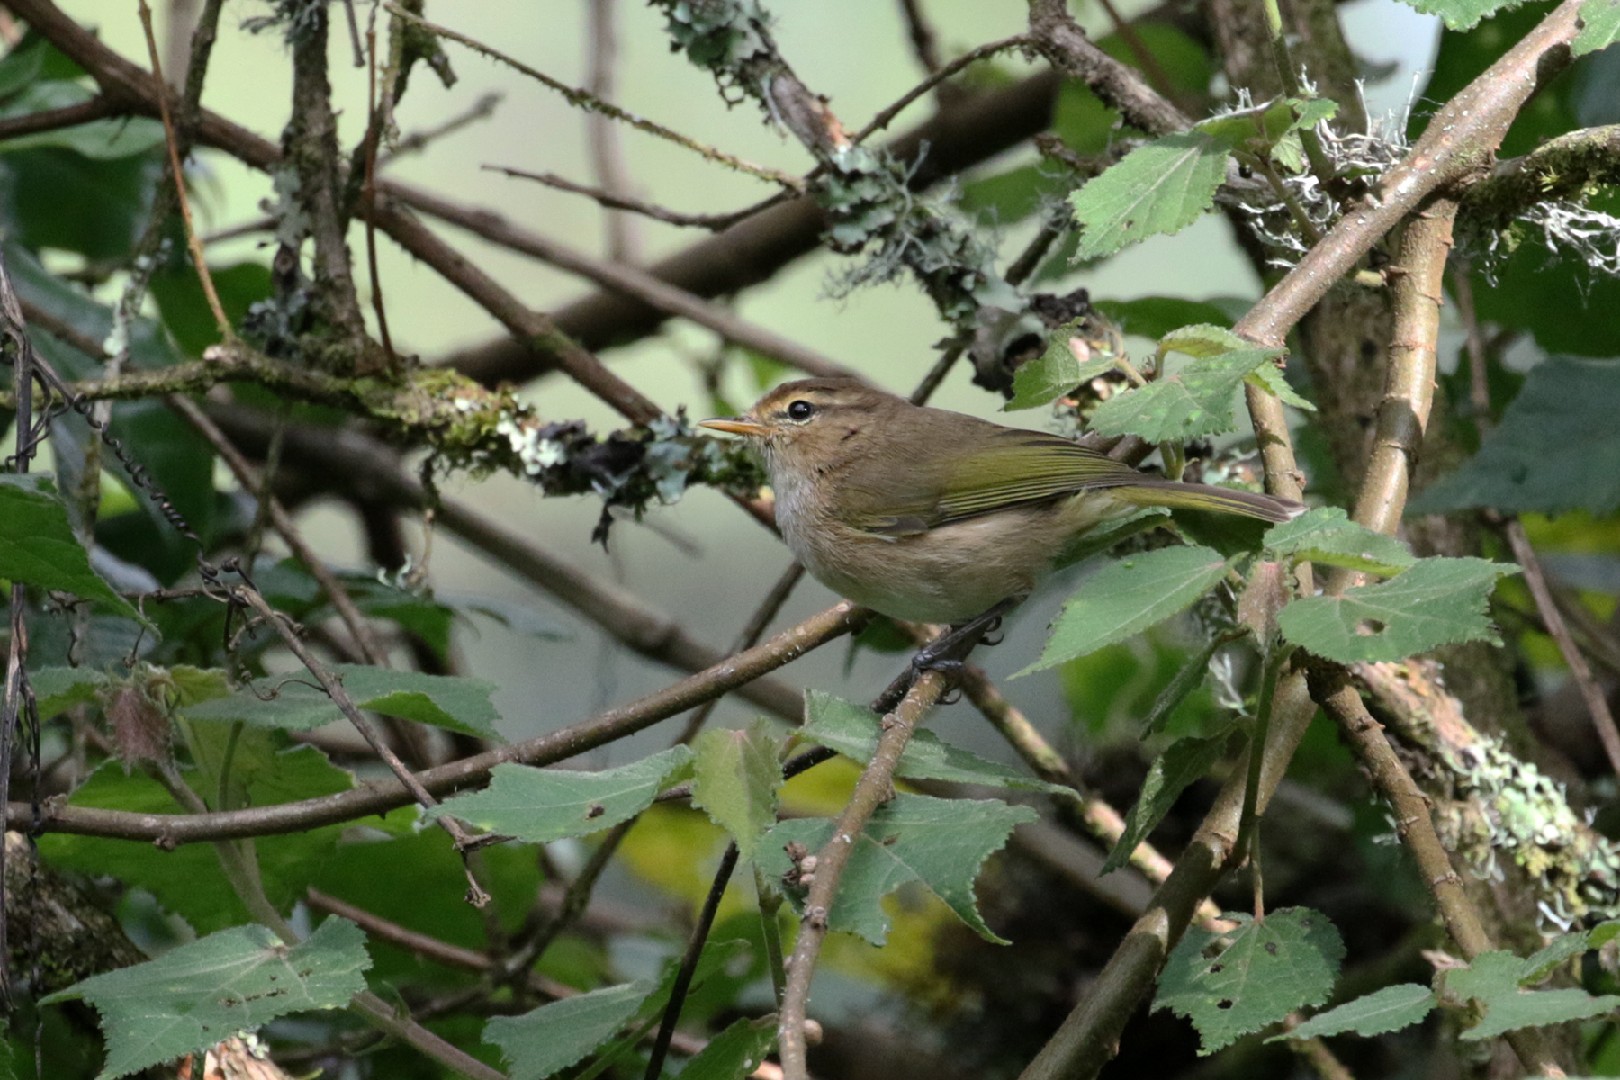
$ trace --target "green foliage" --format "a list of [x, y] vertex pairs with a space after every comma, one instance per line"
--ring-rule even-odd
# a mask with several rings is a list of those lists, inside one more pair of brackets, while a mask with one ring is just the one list
[[1082, 333], [1084, 320], [1076, 320], [1052, 332], [1042, 355], [1021, 365], [1014, 373], [1012, 397], [1003, 407], [1005, 411], [1015, 411], [1037, 407], [1046, 404], [1081, 384], [1115, 369], [1115, 357], [1106, 353], [1088, 356], [1082, 362], [1081, 355], [1092, 353]]
[[1074, 256], [1077, 261], [1102, 257], [1154, 235], [1174, 233], [1193, 223], [1211, 206], [1216, 189], [1225, 177], [1229, 146], [1200, 130], [1171, 134], [1135, 150], [1086, 185], [1070, 199], [1074, 215], [1084, 230]]
[[1436, 996], [1428, 987], [1416, 984], [1399, 984], [1389, 986], [1318, 1014], [1285, 1033], [1275, 1036], [1270, 1040], [1319, 1038], [1348, 1033], [1369, 1037], [1401, 1029], [1418, 1022], [1428, 1015], [1436, 1003]]
[[[465, 677], [439, 676], [420, 672], [392, 670], [364, 665], [336, 664], [331, 669], [359, 708], [484, 738], [499, 739], [495, 724], [500, 719], [490, 696], [497, 687], [489, 681]], [[184, 709], [187, 718], [237, 722], [298, 732], [343, 719], [342, 711], [323, 690], [304, 681], [285, 681], [271, 689], [261, 686], [248, 687], [226, 698], [207, 701]]]
[[1072, 595], [1052, 626], [1051, 634], [1040, 658], [1019, 674], [1054, 666], [1130, 637], [1186, 609], [1226, 575], [1230, 563], [1212, 549], [1193, 545], [1158, 549], [1112, 562], [1084, 581]]
[[1417, 561], [1405, 545], [1395, 538], [1375, 532], [1349, 520], [1344, 510], [1337, 507], [1325, 507], [1311, 510], [1292, 521], [1273, 526], [1267, 533], [1264, 542], [1265, 550], [1272, 555], [1390, 577], [1411, 566]]
[[[827, 921], [831, 929], [853, 933], [878, 946], [885, 941], [890, 923], [880, 904], [883, 897], [911, 881], [918, 882], [943, 901], [963, 922], [988, 941], [1005, 943], [986, 926], [976, 907], [973, 882], [985, 858], [1003, 846], [1015, 825], [1035, 820], [1034, 811], [991, 800], [944, 799], [900, 793], [874, 813], [863, 833], [857, 837]], [[785, 849], [790, 842], [802, 845], [812, 853], [820, 850], [832, 836], [834, 821], [801, 818], [781, 823], [770, 832], [759, 861], [761, 872], [780, 880], [796, 869]], [[802, 891], [790, 888], [788, 898], [796, 904], [802, 902]]]
[[694, 744], [692, 802], [729, 833], [743, 858], [752, 860], [764, 835], [775, 823], [782, 779], [780, 756], [783, 740], [774, 734], [768, 722], [760, 720], [743, 731], [712, 729], [702, 732]]
[[[901, 779], [932, 780], [1073, 796], [1072, 789], [1031, 777], [1020, 770], [997, 763], [941, 741], [933, 732], [923, 729], [915, 732], [900, 759], [896, 774]], [[807, 722], [799, 732], [802, 737], [834, 750], [865, 765], [876, 750], [881, 720], [872, 711], [813, 689], [806, 696]]]
[[1585, 0], [1580, 10], [1581, 28], [1571, 46], [1572, 55], [1577, 58], [1607, 47], [1620, 38], [1620, 0]]
[[[1150, 442], [1194, 439], [1228, 432], [1236, 429], [1236, 394], [1246, 382], [1276, 394], [1285, 385], [1267, 376], [1274, 371], [1276, 351], [1250, 347], [1200, 359], [1175, 374], [1167, 375], [1102, 402], [1092, 414], [1091, 428], [1104, 435], [1136, 435]], [[1297, 404], [1300, 399], [1290, 391], [1284, 391]]]
[[772, 1016], [755, 1020], [739, 1019], [709, 1041], [708, 1045], [688, 1062], [680, 1074], [683, 1080], [734, 1080], [751, 1075], [774, 1045], [776, 1038], [776, 1022]]
[[366, 986], [363, 974], [369, 966], [362, 933], [353, 923], [334, 918], [326, 920], [306, 941], [287, 945], [262, 926], [248, 925], [225, 930], [174, 949], [155, 960], [90, 978], [45, 999], [48, 1004], [82, 998], [101, 1014], [107, 1041], [107, 1059], [99, 1080], [125, 1076], [201, 1049], [241, 1031], [254, 1029], [278, 1017], [305, 1011], [343, 1007]]
[[135, 609], [117, 594], [90, 565], [88, 555], [72, 533], [66, 509], [49, 478], [36, 474], [0, 474], [0, 578], [50, 590], [59, 590], [108, 605], [123, 615], [135, 616]]
[[1124, 830], [1106, 858], [1100, 873], [1106, 874], [1125, 866], [1136, 849], [1165, 817], [1186, 788], [1209, 774], [1211, 768], [1229, 752], [1232, 732], [1229, 728], [1213, 735], [1188, 737], [1177, 740], [1152, 761], [1136, 802], [1126, 816]]
[[1202, 1055], [1211, 1054], [1240, 1038], [1280, 1021], [1297, 1009], [1320, 1004], [1329, 997], [1345, 950], [1336, 928], [1320, 913], [1303, 908], [1285, 908], [1268, 912], [1262, 922], [1246, 915], [1226, 915], [1240, 925], [1225, 934], [1192, 926], [1167, 959], [1153, 1006], [1154, 1010], [1168, 1009], [1191, 1020], [1200, 1035]]
[[1513, 568], [1474, 558], [1449, 559], [1436, 557], [1421, 560], [1386, 582], [1347, 589], [1341, 596], [1319, 596], [1295, 600], [1283, 609], [1278, 619], [1284, 638], [1323, 657], [1345, 663], [1398, 660], [1442, 645], [1481, 640], [1495, 642], [1499, 640], [1486, 612], [1488, 598], [1498, 578]]
[[[55, 832], [39, 838], [40, 856], [53, 866], [92, 875], [107, 875], [148, 890], [168, 909], [183, 917], [198, 933], [208, 933], [245, 920], [248, 914], [221, 872], [217, 852], [208, 844], [188, 844], [169, 850], [110, 838]], [[351, 788], [353, 775], [334, 766], [310, 746], [282, 752], [273, 748], [268, 738], [238, 740], [231, 768], [234, 782], [232, 805], [268, 805], [331, 794]], [[297, 899], [333, 853], [343, 827], [333, 825], [257, 839], [251, 843], [264, 889], [272, 904], [284, 911]], [[68, 805], [168, 815], [179, 809], [170, 793], [157, 781], [142, 774], [128, 775], [117, 762], [103, 764], [71, 794]], [[217, 773], [194, 769], [182, 774], [200, 798], [213, 807], [218, 794]]]
[[494, 767], [487, 789], [454, 797], [428, 811], [430, 816], [451, 815], [491, 832], [508, 834], [521, 840], [542, 843], [568, 837], [586, 836], [626, 821], [648, 807], [663, 788], [688, 775], [694, 751], [685, 746], [679, 746], [615, 769], [592, 772], [537, 768], [509, 763]]
[[1579, 509], [1605, 514], [1620, 508], [1620, 442], [1611, 437], [1609, 426], [1620, 407], [1620, 367], [1614, 362], [1553, 357], [1531, 370], [1520, 392], [1475, 455], [1455, 471], [1441, 478], [1412, 501], [1411, 513], [1430, 513], [1486, 506], [1508, 512], [1561, 512]]
[[1516, 6], [1522, 0], [1406, 0], [1418, 11], [1439, 16], [1448, 28], [1455, 30], [1467, 30], [1503, 10]]
[[639, 1010], [651, 987], [641, 984], [627, 984], [608, 987], [546, 1004], [522, 1015], [493, 1017], [484, 1028], [484, 1039], [499, 1048], [513, 1080], [542, 1080], [576, 1063], [609, 1040]]
[[1609, 1013], [1620, 1007], [1620, 995], [1593, 996], [1580, 989], [1529, 990], [1525, 985], [1543, 978], [1546, 972], [1536, 958], [1525, 960], [1503, 951], [1493, 951], [1478, 955], [1468, 967], [1445, 971], [1442, 986], [1447, 996], [1472, 1002], [1483, 1014], [1479, 1022], [1461, 1033], [1465, 1040], [1481, 1040], [1522, 1028], [1568, 1022]]

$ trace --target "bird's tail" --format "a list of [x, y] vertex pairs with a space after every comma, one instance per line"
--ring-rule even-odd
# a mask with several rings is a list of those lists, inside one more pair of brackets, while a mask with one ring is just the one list
[[1120, 500], [1139, 506], [1197, 510], [1238, 515], [1273, 522], [1285, 522], [1296, 517], [1306, 509], [1301, 503], [1264, 494], [1206, 484], [1150, 479], [1116, 488], [1110, 493]]

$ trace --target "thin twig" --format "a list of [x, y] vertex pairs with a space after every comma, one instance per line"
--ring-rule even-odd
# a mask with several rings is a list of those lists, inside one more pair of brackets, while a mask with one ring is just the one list
[[692, 151], [707, 159], [744, 173], [775, 183], [794, 191], [803, 190], [803, 181], [796, 176], [745, 161], [657, 123], [628, 112], [578, 87], [572, 87], [484, 43], [443, 26], [428, 21], [392, 3], [384, 2], [382, 7], [392, 14], [438, 37], [456, 42], [485, 57], [507, 66], [558, 93], [576, 107], [599, 112], [613, 119]]
[[1586, 706], [1612, 770], [1620, 777], [1620, 733], [1603, 688], [1595, 678], [1584, 654], [1574, 640], [1557, 602], [1540, 561], [1525, 532], [1522, 522], [1514, 516], [1501, 521], [1501, 530], [1508, 541], [1548, 633], [1555, 641]]
[[778, 193], [743, 209], [721, 214], [700, 214], [679, 212], [632, 196], [624, 192], [611, 192], [602, 188], [578, 183], [550, 172], [535, 172], [510, 166], [484, 165], [484, 169], [515, 178], [530, 180], [558, 190], [587, 197], [606, 208], [634, 213], [671, 225], [721, 231], [765, 209], [779, 204], [792, 195], [786, 193]]
[[158, 46], [153, 28], [151, 11], [147, 0], [139, 0], [138, 11], [147, 43], [155, 96], [159, 107], [176, 198], [189, 250], [205, 297], [222, 339], [234, 341], [234, 330], [225, 314], [211, 275], [203, 249], [193, 224], [179, 150], [179, 139], [169, 108], [170, 91], [163, 78]]
[[[372, 7], [365, 34], [366, 50], [369, 61], [367, 65], [368, 124], [365, 136], [362, 198], [366, 208], [374, 208], [377, 194], [377, 156], [385, 122], [377, 100], [377, 75], [375, 22], [376, 8]], [[377, 256], [375, 214], [366, 213], [364, 229], [368, 271], [371, 282], [372, 304], [380, 341], [391, 369], [398, 363], [390, 335]], [[351, 27], [354, 15], [351, 7], [350, 11]]]
[[[616, 18], [616, 0], [587, 0], [588, 37], [587, 90], [599, 101], [609, 101], [614, 95], [615, 68], [618, 58]], [[587, 110], [585, 116], [588, 148], [596, 181], [607, 194], [630, 196], [633, 188], [625, 162], [618, 128], [599, 110]], [[609, 210], [604, 216], [607, 255], [614, 262], [635, 264], [641, 262], [638, 223], [627, 215]]]
[[945, 65], [932, 70], [928, 77], [876, 114], [851, 140], [856, 143], [863, 142], [892, 123], [904, 109], [935, 87], [976, 63], [1007, 50], [1027, 47], [1030, 43], [1029, 35], [1019, 34], [978, 46]]

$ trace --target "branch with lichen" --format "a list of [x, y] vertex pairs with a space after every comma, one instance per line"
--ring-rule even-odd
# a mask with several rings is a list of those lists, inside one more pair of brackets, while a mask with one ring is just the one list
[[769, 16], [757, 0], [706, 0], [696, 3], [655, 0], [664, 11], [671, 40], [695, 65], [712, 72], [723, 94], [741, 93], [756, 100], [770, 121], [786, 129], [811, 153], [820, 168], [810, 190], [830, 218], [824, 238], [831, 249], [845, 255], [866, 254], [866, 262], [843, 278], [845, 288], [890, 281], [908, 269], [945, 319], [961, 330], [976, 330], [981, 308], [1021, 311], [1024, 303], [995, 267], [995, 248], [944, 199], [922, 197], [907, 188], [907, 165], [856, 143], [822, 97], [806, 87], [780, 53], [771, 35]]

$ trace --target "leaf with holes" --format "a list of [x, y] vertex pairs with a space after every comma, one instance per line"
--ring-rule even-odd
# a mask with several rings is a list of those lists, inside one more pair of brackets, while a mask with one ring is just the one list
[[508, 834], [522, 840], [539, 843], [592, 834], [630, 819], [647, 807], [664, 787], [686, 777], [694, 752], [684, 744], [627, 765], [597, 773], [505, 763], [494, 767], [489, 786], [481, 791], [456, 796], [428, 810], [428, 816], [452, 815], [491, 832]]
[[1486, 613], [1489, 596], [1499, 578], [1516, 568], [1480, 559], [1431, 557], [1421, 560], [1388, 581], [1346, 590], [1342, 595], [1301, 598], [1289, 603], [1277, 617], [1284, 638], [1322, 657], [1344, 663], [1396, 661], [1439, 646], [1478, 640], [1498, 642], [1496, 632]]
[[174, 948], [157, 959], [86, 979], [43, 1000], [52, 1003], [81, 998], [100, 1012], [107, 1041], [107, 1058], [98, 1080], [125, 1076], [205, 1048], [241, 1030], [257, 1028], [279, 1017], [298, 1012], [342, 1008], [365, 987], [364, 973], [370, 965], [361, 931], [353, 923], [330, 917], [305, 941], [288, 947], [259, 924], [232, 928]]
[[1191, 1020], [1201, 1037], [1200, 1055], [1208, 1055], [1247, 1035], [1279, 1022], [1298, 1009], [1321, 1004], [1329, 998], [1345, 949], [1335, 926], [1321, 913], [1301, 907], [1271, 910], [1262, 922], [1245, 915], [1227, 915], [1240, 925], [1225, 933], [1190, 927], [1165, 964], [1153, 1010], [1168, 1009]]
[[1606, 47], [1620, 39], [1620, 0], [1585, 0], [1580, 9], [1581, 29], [1571, 44], [1572, 56], [1577, 58]]
[[[942, 799], [901, 793], [875, 812], [861, 836], [857, 837], [828, 918], [830, 929], [855, 933], [878, 946], [886, 939], [889, 923], [881, 905], [882, 898], [908, 882], [919, 881], [985, 940], [1006, 943], [989, 929], [975, 907], [974, 880], [985, 858], [1004, 845], [1016, 825], [1037, 819], [1034, 811], [993, 800]], [[777, 881], [798, 870], [784, 849], [793, 842], [815, 854], [830, 840], [835, 823], [825, 819], [801, 819], [783, 822], [770, 832], [759, 862], [761, 873]], [[793, 889], [787, 894], [796, 907], [803, 905], [803, 890]]]

